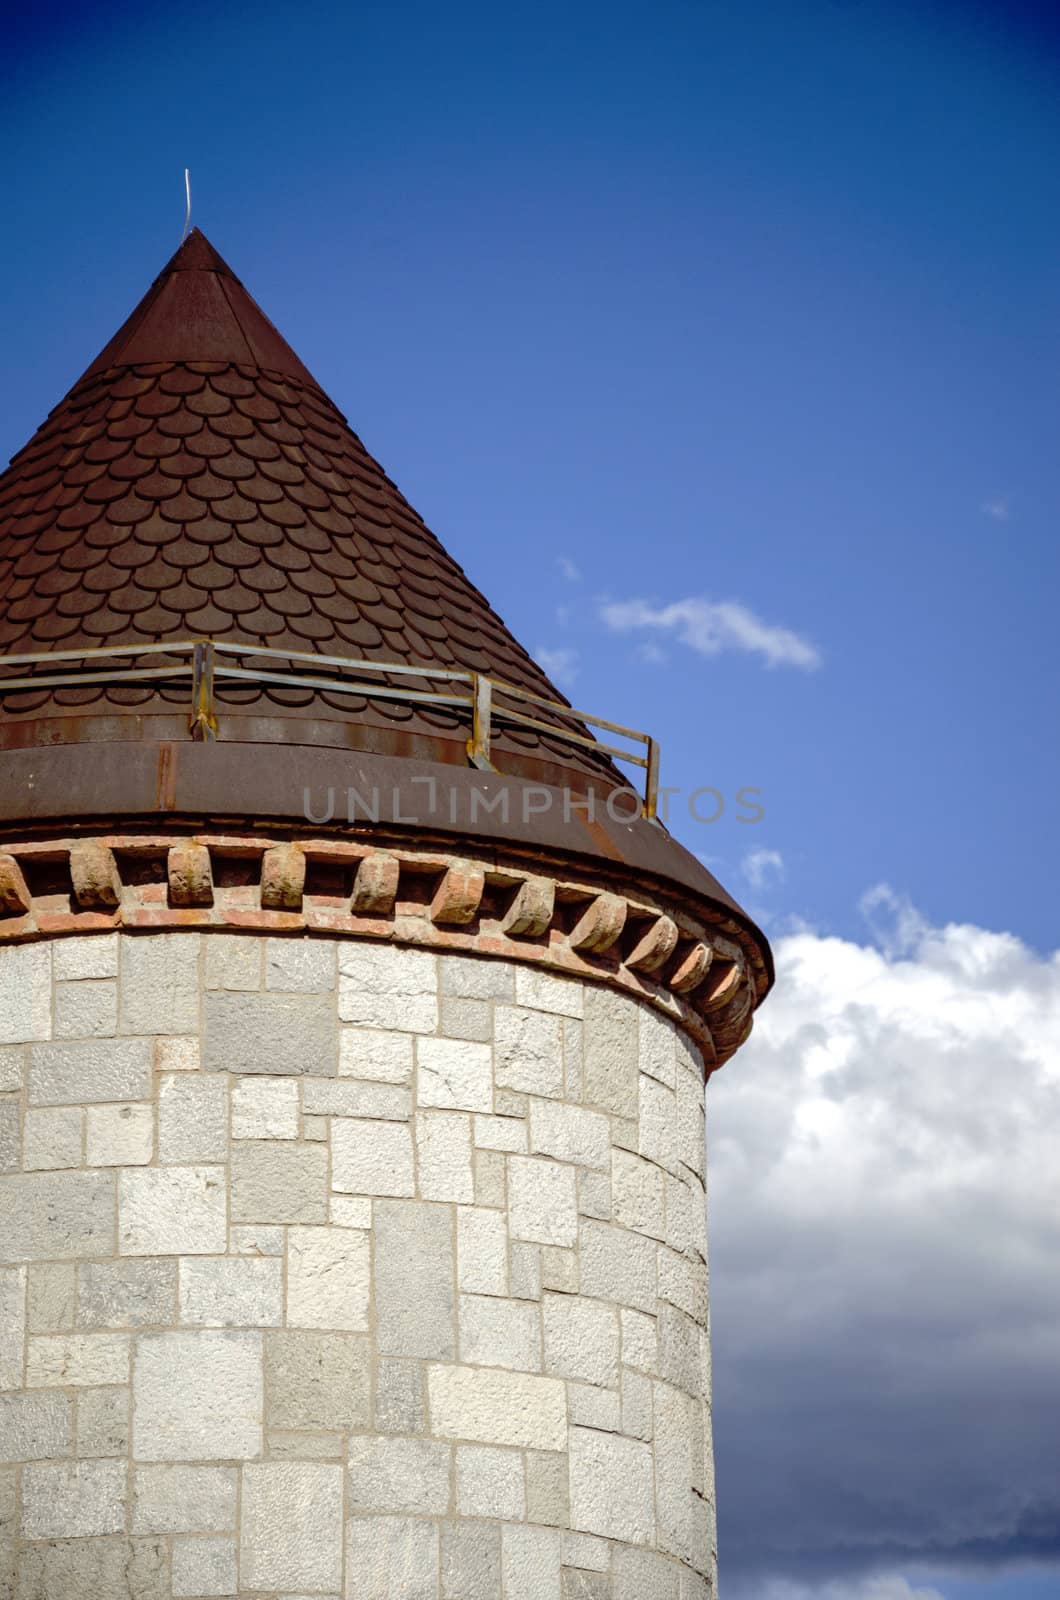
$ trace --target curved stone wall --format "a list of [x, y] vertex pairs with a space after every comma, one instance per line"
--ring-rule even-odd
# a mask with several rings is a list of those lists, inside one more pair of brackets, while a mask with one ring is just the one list
[[703, 1065], [693, 1044], [657, 1010], [614, 989], [508, 962], [351, 939], [187, 931], [47, 939], [0, 951], [0, 1593], [18, 1600], [147, 1600], [224, 1595], [371, 1600], [700, 1600], [713, 1594], [714, 1554], [704, 1196]]

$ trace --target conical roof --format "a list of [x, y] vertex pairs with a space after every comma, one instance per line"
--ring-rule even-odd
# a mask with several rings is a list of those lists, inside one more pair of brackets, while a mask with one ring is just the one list
[[[564, 700], [394, 485], [219, 254], [198, 230], [191, 233], [119, 331], [0, 478], [0, 653], [68, 652], [199, 637], [329, 655], [482, 671], [553, 701]], [[245, 684], [218, 690], [223, 738], [241, 736], [235, 714], [255, 715], [255, 738], [269, 737], [261, 717], [286, 719], [276, 737], [375, 749], [386, 731], [454, 741], [455, 759], [464, 760], [462, 718], [442, 707], [314, 693], [299, 686]], [[185, 689], [83, 684], [7, 695], [7, 719], [64, 719], [62, 739], [89, 737], [87, 723], [72, 728], [73, 715], [125, 706], [142, 717], [187, 704]], [[523, 728], [502, 732], [498, 749], [575, 768], [607, 770], [604, 759]]]

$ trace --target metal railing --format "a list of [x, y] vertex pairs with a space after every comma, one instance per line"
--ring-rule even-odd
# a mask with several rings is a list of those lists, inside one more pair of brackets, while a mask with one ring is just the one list
[[[472, 729], [466, 745], [469, 762], [481, 770], [495, 771], [490, 747], [495, 726], [514, 724], [636, 766], [646, 773], [641, 801], [644, 817], [656, 816], [659, 763], [658, 743], [649, 735], [584, 712], [470, 669], [373, 661], [277, 649], [251, 644], [190, 639], [174, 642], [0, 656], [0, 695], [50, 688], [188, 681], [190, 685], [189, 730], [195, 740], [212, 741], [218, 736], [215, 687], [221, 681], [305, 688], [333, 693], [466, 708]], [[644, 753], [603, 743], [568, 726], [575, 721], [633, 741]], [[293, 663], [287, 670], [231, 664], [229, 657]], [[413, 681], [396, 684], [366, 681], [363, 676], [320, 675], [328, 667], [342, 674], [372, 674]], [[521, 711], [505, 701], [524, 703], [553, 714], [553, 721]], [[417, 681], [443, 681], [452, 687], [448, 692], [416, 687]], [[139, 658], [178, 657], [167, 665], [143, 666]], [[9, 677], [10, 670], [25, 667], [45, 669]], [[116, 665], [94, 667], [105, 660]]]

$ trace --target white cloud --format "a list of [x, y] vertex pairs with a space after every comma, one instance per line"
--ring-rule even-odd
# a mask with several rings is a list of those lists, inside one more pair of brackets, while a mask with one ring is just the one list
[[666, 664], [669, 659], [665, 651], [653, 642], [648, 641], [639, 645], [635, 653], [637, 659], [645, 664], [654, 666]]
[[580, 582], [582, 574], [580, 570], [573, 560], [566, 556], [559, 556], [557, 564], [562, 575], [568, 582]]
[[1010, 507], [1007, 497], [997, 496], [982, 503], [981, 508], [982, 513], [995, 520], [1007, 523], [1010, 517]]
[[966, 925], [933, 927], [894, 891], [880, 887], [865, 902], [883, 923], [881, 947], [800, 930], [777, 942], [777, 983], [744, 1050], [711, 1082], [708, 1103], [716, 1433], [722, 1581], [730, 1600], [905, 1600], [909, 1570], [992, 1572], [1007, 1561], [1060, 1559], [1060, 1192], [1056, 1155], [1060, 1130], [1060, 954], [1044, 959], [1012, 935]]
[[786, 1580], [766, 1580], [763, 1586], [756, 1591], [756, 1600], [945, 1600], [936, 1588], [914, 1587], [903, 1576], [895, 1574], [877, 1574], [862, 1578], [826, 1580], [822, 1583], [805, 1583]]
[[767, 623], [741, 604], [731, 601], [714, 602], [701, 597], [690, 597], [659, 607], [641, 599], [602, 603], [600, 613], [605, 625], [617, 633], [642, 629], [656, 629], [672, 635], [685, 645], [706, 656], [713, 656], [725, 650], [737, 650], [760, 655], [768, 666], [790, 665], [810, 670], [821, 664], [820, 654], [812, 642], [787, 628]]
[[742, 874], [752, 889], [758, 891], [783, 880], [785, 873], [784, 861], [780, 852], [770, 849], [760, 848], [746, 854], [741, 865]]
[[535, 653], [535, 659], [545, 672], [554, 682], [563, 687], [573, 686], [578, 676], [579, 652], [572, 648], [538, 648]]

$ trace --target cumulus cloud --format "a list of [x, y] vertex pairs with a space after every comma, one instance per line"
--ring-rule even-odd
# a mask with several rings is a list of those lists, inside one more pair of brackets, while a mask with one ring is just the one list
[[554, 682], [563, 687], [571, 687], [578, 677], [579, 653], [576, 649], [563, 647], [554, 649], [538, 648], [535, 652], [535, 659], [545, 672]]
[[569, 582], [580, 582], [582, 573], [574, 561], [566, 556], [559, 556], [557, 563], [562, 576]]
[[893, 891], [879, 888], [866, 901], [880, 940], [863, 944], [802, 930], [777, 943], [777, 983], [744, 1050], [710, 1082], [709, 1112], [715, 1412], [722, 1581], [728, 1600], [905, 1600], [909, 1572], [985, 1571], [1023, 1560], [1060, 1560], [1060, 1218], [1057, 1152], [1060, 1129], [1060, 954], [1044, 959], [1011, 935], [963, 925], [933, 928]]
[[783, 858], [780, 852], [772, 849], [760, 848], [747, 853], [743, 859], [741, 866], [742, 875], [753, 890], [760, 891], [783, 880], [785, 870]]
[[732, 601], [711, 601], [702, 597], [688, 597], [660, 607], [641, 599], [601, 603], [600, 614], [606, 626], [614, 631], [656, 630], [669, 635], [701, 654], [711, 657], [725, 650], [736, 650], [759, 655], [769, 667], [786, 665], [811, 670], [821, 665], [820, 653], [811, 641], [787, 628], [765, 622], [742, 604]]

